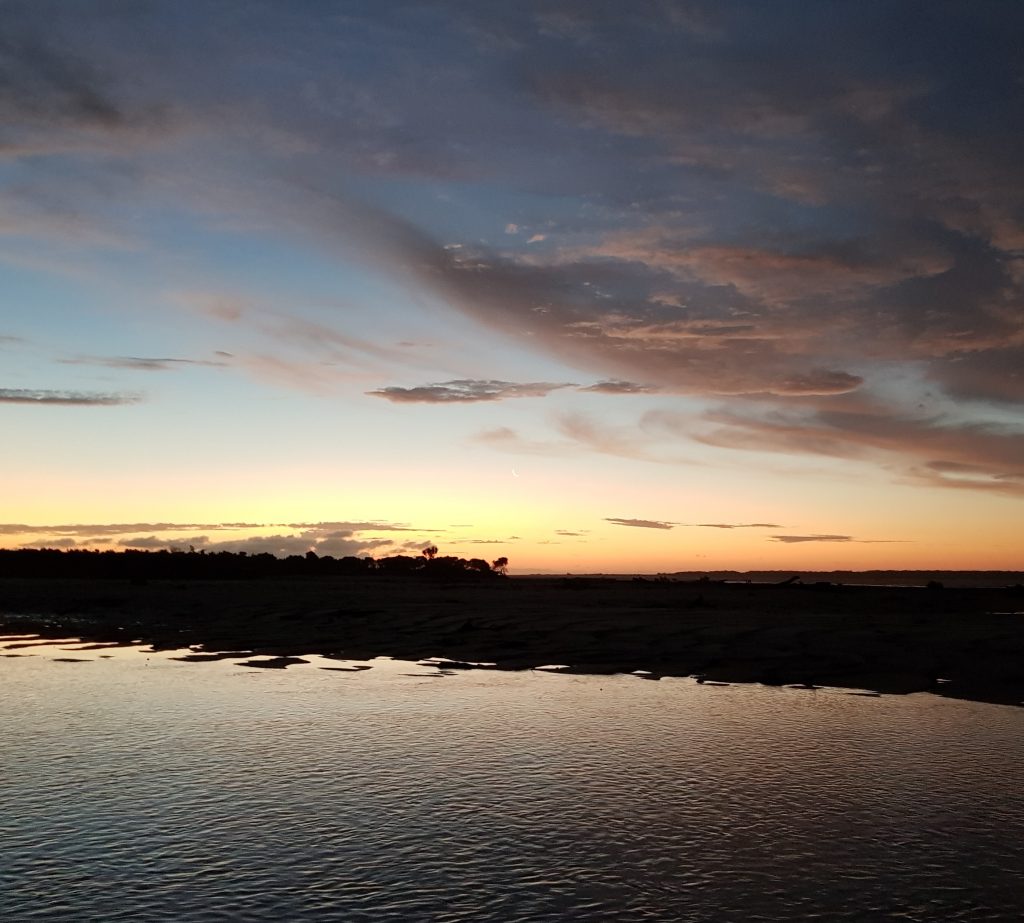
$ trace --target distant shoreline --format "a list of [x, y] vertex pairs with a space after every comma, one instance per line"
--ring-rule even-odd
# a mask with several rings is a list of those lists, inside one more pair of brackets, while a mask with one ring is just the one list
[[949, 587], [1000, 587], [1024, 585], [1024, 571], [1008, 570], [869, 570], [860, 571], [840, 570], [821, 571], [786, 569], [741, 571], [730, 570], [618, 573], [559, 572], [514, 574], [515, 579], [549, 579], [557, 577], [624, 580], [640, 578], [650, 580], [663, 579], [692, 582], [704, 579], [729, 582], [776, 583], [798, 576], [803, 583], [826, 582], [854, 586], [892, 586], [925, 587], [931, 582], [940, 582]]
[[509, 575], [518, 580], [574, 579], [635, 580], [685, 582], [781, 583], [796, 580], [805, 583], [827, 582], [843, 585], [924, 587], [935, 582], [951, 587], [999, 587], [1024, 585], [1024, 570], [910, 569], [823, 570], [777, 569], [710, 569], [645, 572], [516, 572], [507, 558], [501, 557], [490, 563], [482, 559], [440, 555], [436, 547], [427, 548], [421, 555], [359, 556], [334, 557], [310, 552], [282, 557], [265, 552], [254, 554], [224, 551], [113, 549], [101, 550], [42, 548], [0, 548], [0, 578], [254, 579], [258, 578], [327, 577], [421, 578], [478, 580]]

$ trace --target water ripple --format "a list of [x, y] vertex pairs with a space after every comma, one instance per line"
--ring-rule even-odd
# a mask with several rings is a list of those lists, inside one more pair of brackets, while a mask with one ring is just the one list
[[136, 650], [111, 650], [111, 659], [89, 664], [54, 664], [43, 646], [37, 657], [4, 661], [4, 738], [0, 758], [0, 904], [4, 921], [196, 920], [467, 921], [640, 920], [662, 921], [863, 920], [949, 921], [1012, 920], [1022, 916], [1024, 719], [1021, 710], [920, 696], [859, 698], [833, 693], [736, 686], [715, 690], [683, 680], [637, 683], [636, 678], [464, 672], [442, 678], [415, 676], [414, 665], [375, 660], [370, 670], [326, 671], [340, 662], [310, 657], [310, 664], [256, 672], [228, 660], [194, 664]]

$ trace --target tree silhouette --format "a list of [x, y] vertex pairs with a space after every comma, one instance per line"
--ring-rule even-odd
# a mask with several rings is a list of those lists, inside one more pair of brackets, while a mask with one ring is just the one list
[[505, 575], [509, 559], [502, 557], [490, 564], [482, 559], [438, 555], [435, 546], [429, 546], [419, 556], [397, 555], [383, 558], [321, 555], [311, 548], [304, 554], [279, 558], [268, 552], [250, 553], [200, 549], [197, 553], [172, 549], [149, 550], [27, 549], [0, 549], [0, 578], [111, 578], [137, 580], [158, 579], [246, 579], [316, 575], [341, 575], [413, 578], [420, 576], [436, 579], [485, 579]]

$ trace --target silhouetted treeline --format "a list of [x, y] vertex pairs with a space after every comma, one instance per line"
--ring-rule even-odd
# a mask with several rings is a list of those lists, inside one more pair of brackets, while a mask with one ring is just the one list
[[465, 559], [451, 556], [431, 557], [398, 555], [384, 558], [319, 556], [314, 552], [282, 558], [267, 553], [219, 552], [164, 550], [155, 551], [137, 550], [114, 551], [39, 549], [0, 549], [0, 577], [56, 578], [193, 579], [249, 579], [263, 577], [366, 575], [397, 575], [444, 579], [479, 579], [502, 576], [507, 559], [499, 559], [493, 565], [479, 558]]

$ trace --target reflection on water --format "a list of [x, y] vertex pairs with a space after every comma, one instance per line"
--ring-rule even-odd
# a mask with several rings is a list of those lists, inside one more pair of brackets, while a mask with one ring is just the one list
[[919, 696], [866, 698], [833, 692], [697, 685], [694, 681], [455, 670], [383, 660], [355, 663], [316, 657], [284, 669], [239, 665], [249, 654], [199, 664], [135, 648], [88, 648], [73, 641], [10, 649], [31, 639], [0, 641], [2, 661], [3, 743], [0, 749], [0, 904], [3, 920], [399, 920], [405, 921], [632, 920], [1012, 920], [1024, 913], [1019, 876], [1023, 869], [1024, 710]]

